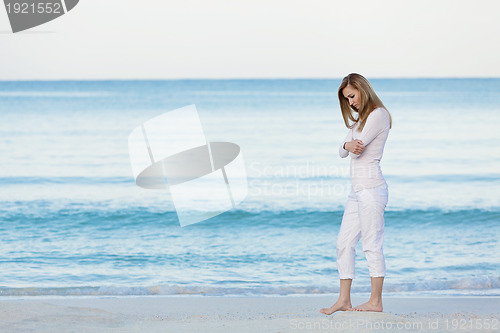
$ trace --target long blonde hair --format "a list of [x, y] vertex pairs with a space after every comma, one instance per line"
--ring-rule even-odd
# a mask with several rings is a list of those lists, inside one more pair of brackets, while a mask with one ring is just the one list
[[[356, 73], [352, 73], [344, 77], [338, 90], [338, 96], [341, 110], [344, 121], [347, 128], [351, 128], [358, 122], [360, 122], [359, 131], [362, 131], [363, 128], [369, 115], [375, 108], [380, 107], [384, 108], [388, 112], [390, 121], [390, 128], [392, 128], [392, 118], [389, 112], [375, 92], [373, 88], [367, 79], [361, 75]], [[354, 118], [353, 113], [355, 110], [351, 107], [347, 98], [345, 98], [342, 92], [344, 88], [348, 86], [349, 85], [358, 90], [361, 98], [358, 113], [358, 119]], [[351, 125], [349, 120], [353, 122]]]

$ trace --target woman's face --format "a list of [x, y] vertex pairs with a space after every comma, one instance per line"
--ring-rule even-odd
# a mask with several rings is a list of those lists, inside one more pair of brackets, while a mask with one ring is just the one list
[[350, 106], [357, 111], [358, 111], [360, 106], [361, 98], [359, 91], [355, 88], [350, 85], [348, 85], [341, 91], [344, 96], [348, 101]]

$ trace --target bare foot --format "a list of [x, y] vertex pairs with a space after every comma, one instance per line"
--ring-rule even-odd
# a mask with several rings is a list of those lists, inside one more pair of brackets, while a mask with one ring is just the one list
[[327, 315], [330, 315], [337, 311], [345, 311], [351, 308], [352, 306], [351, 302], [349, 301], [345, 301], [337, 300], [337, 302], [329, 308], [324, 308], [320, 309], [320, 312]]
[[353, 308], [348, 309], [348, 311], [364, 311], [381, 312], [383, 311], [383, 307], [381, 302], [377, 303], [373, 303], [369, 301], [361, 305], [357, 306]]

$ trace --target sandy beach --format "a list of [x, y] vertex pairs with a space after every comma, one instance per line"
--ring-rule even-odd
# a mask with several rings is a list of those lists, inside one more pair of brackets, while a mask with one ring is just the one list
[[[318, 312], [320, 308], [330, 306], [334, 299], [334, 295], [310, 296], [242, 297], [221, 296], [162, 296], [140, 297], [33, 297], [0, 299], [0, 332], [9, 332], [196, 332], [378, 332], [390, 332], [394, 331], [415, 332], [498, 332], [500, 328], [500, 297], [440, 297], [424, 298], [384, 297], [384, 313], [354, 312], [339, 312], [329, 317]], [[353, 298], [353, 304], [360, 304], [365, 299]]]

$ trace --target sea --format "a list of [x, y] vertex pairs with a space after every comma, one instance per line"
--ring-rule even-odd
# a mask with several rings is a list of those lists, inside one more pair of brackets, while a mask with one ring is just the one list
[[[157, 80], [89, 81], [0, 81], [0, 297], [49, 296], [142, 296], [171, 295], [260, 296], [337, 294], [339, 289], [335, 244], [350, 187], [349, 158], [341, 159], [337, 151], [347, 132], [340, 112], [337, 91], [341, 78], [329, 79]], [[390, 191], [385, 215], [384, 251], [387, 269], [383, 294], [401, 296], [500, 296], [500, 79], [374, 79], [369, 80], [392, 116], [392, 126], [380, 165]], [[239, 145], [247, 174], [248, 195], [232, 209], [201, 222], [181, 227], [169, 189], [146, 189], [135, 185], [128, 149], [128, 137], [132, 130], [156, 116], [194, 103], [208, 142], [230, 142]], [[370, 292], [370, 278], [360, 241], [357, 248], [353, 294], [362, 295]]]

